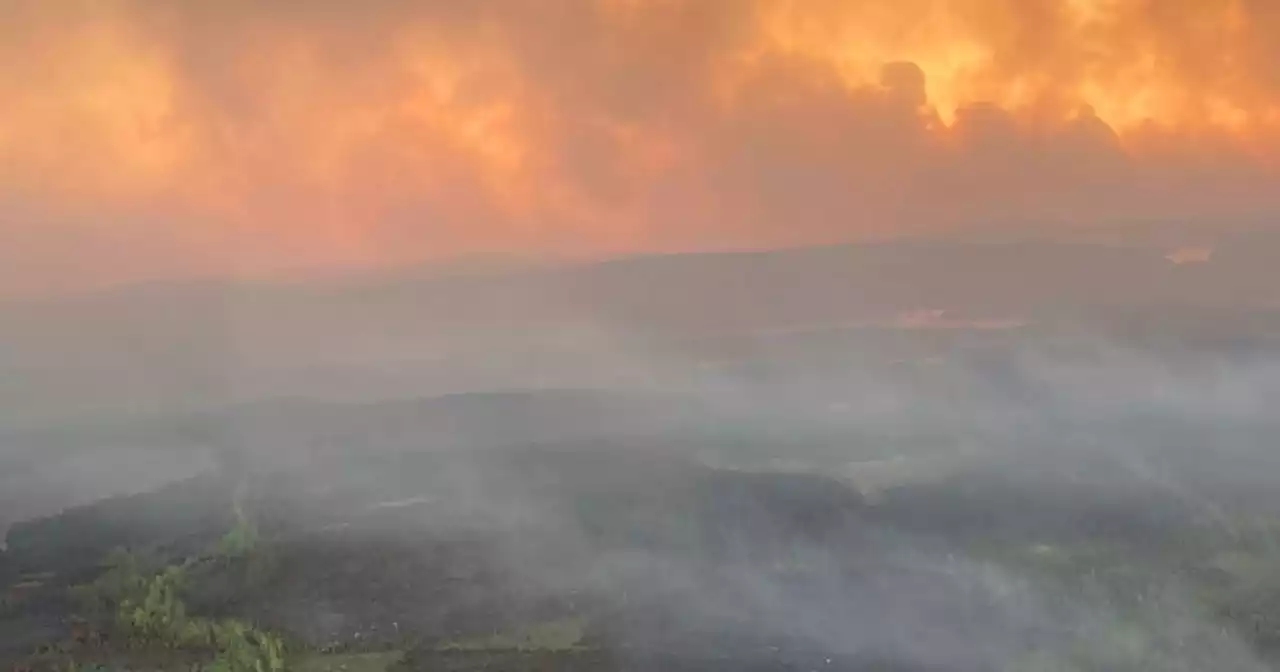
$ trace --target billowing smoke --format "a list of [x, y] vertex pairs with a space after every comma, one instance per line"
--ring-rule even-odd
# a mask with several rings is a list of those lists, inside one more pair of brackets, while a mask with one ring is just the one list
[[204, 6], [151, 1], [57, 3], [11, 0], [3, 4], [0, 208], [5, 235], [3, 288], [22, 293], [142, 278], [265, 273], [474, 255], [580, 255], [642, 250], [736, 248], [993, 228], [1028, 233], [1172, 218], [1202, 221], [1201, 232], [1272, 213], [1277, 111], [1275, 13], [1263, 0], [1162, 3], [1041, 0], [1013, 5], [1001, 2], [706, 2], [571, 0], [553, 5], [529, 1], [316, 3], [274, 6], [239, 1]]

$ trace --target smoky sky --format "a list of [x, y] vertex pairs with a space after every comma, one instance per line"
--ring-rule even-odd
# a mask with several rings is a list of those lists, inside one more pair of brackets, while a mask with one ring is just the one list
[[1280, 209], [1275, 161], [1280, 115], [1280, 8], [1268, 0], [900, 0], [890, 3], [868, 0], [538, 0], [175, 3], [156, 0], [2, 0], [0, 18], [0, 289], [6, 294], [48, 293], [122, 281], [399, 264], [477, 254], [563, 255], [780, 246], [925, 234], [964, 234], [1003, 225], [1030, 232], [1067, 232], [1108, 222], [1190, 219], [1209, 231], [1227, 221], [1265, 219]]

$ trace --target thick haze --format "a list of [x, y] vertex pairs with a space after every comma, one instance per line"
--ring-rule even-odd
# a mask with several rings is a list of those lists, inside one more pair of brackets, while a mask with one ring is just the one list
[[1176, 217], [1207, 228], [1266, 218], [1280, 208], [1275, 159], [1280, 133], [1280, 6], [1270, 0], [853, 0], [538, 0], [310, 2], [306, 3], [0, 0], [0, 294], [40, 294], [133, 280], [390, 264], [477, 254], [562, 255], [780, 245], [1006, 227], [1038, 233]]

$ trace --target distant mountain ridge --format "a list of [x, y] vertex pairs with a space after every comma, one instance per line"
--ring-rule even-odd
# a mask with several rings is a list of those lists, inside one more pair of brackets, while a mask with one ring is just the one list
[[[274, 379], [288, 376], [294, 386], [361, 389], [365, 384], [415, 396], [526, 385], [594, 385], [597, 381], [541, 381], [548, 371], [609, 372], [621, 356], [634, 358], [633, 373], [643, 374], [651, 350], [691, 339], [869, 325], [927, 328], [936, 325], [1062, 323], [1085, 332], [1116, 316], [1145, 324], [1174, 323], [1198, 330], [1238, 322], [1253, 333], [1272, 332], [1280, 309], [1280, 280], [1269, 261], [1280, 257], [1280, 237], [1259, 234], [1225, 238], [1205, 263], [1173, 264], [1162, 247], [1043, 241], [1002, 242], [908, 241], [752, 252], [646, 255], [598, 262], [465, 273], [386, 275], [314, 283], [153, 285], [88, 297], [0, 307], [0, 423], [37, 417], [48, 404], [72, 410], [82, 395], [111, 401], [140, 398], [144, 408], [222, 398], [242, 387], [249, 396], [278, 387]], [[910, 317], [936, 315], [924, 324]]]

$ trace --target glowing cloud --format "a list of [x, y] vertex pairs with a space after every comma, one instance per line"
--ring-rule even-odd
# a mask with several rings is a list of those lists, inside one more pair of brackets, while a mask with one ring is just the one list
[[1254, 217], [1278, 212], [1275, 159], [1280, 143], [1280, 8], [1268, 0], [895, 0], [563, 0], [309, 2], [305, 3], [2, 0], [0, 11], [0, 229], [12, 243], [0, 253], [0, 288], [17, 291], [187, 273], [272, 272], [299, 267], [394, 263], [476, 252], [585, 252], [788, 244], [972, 228], [1005, 221], [1091, 222], [1168, 217]]

